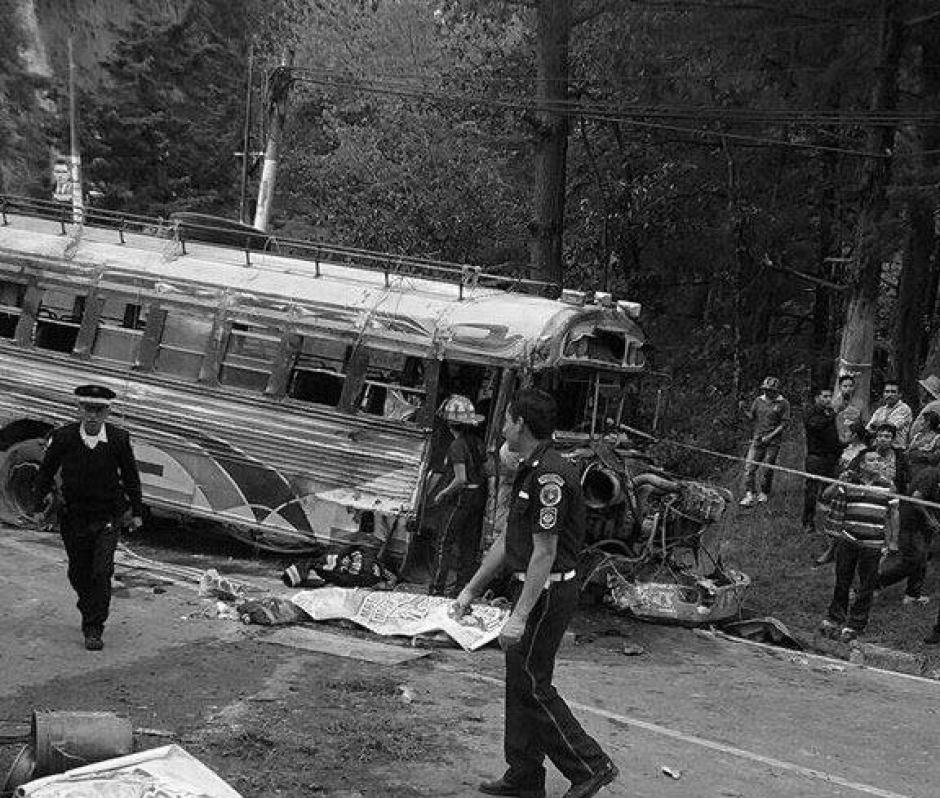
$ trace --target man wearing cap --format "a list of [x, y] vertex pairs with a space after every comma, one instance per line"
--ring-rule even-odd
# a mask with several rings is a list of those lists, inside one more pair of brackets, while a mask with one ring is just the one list
[[510, 448], [523, 458], [513, 482], [513, 496], [505, 532], [496, 539], [476, 573], [461, 591], [453, 607], [453, 614], [460, 618], [488, 584], [506, 569], [513, 573], [513, 609], [500, 634], [506, 665], [504, 751], [508, 768], [500, 778], [479, 785], [479, 791], [489, 795], [545, 798], [545, 756], [572, 782], [564, 798], [589, 798], [615, 779], [619, 771], [597, 742], [583, 729], [552, 684], [556, 652], [577, 606], [580, 592], [575, 569], [585, 533], [585, 507], [577, 469], [557, 453], [551, 444], [557, 410], [553, 397], [541, 390], [525, 389], [515, 396], [505, 413], [503, 435]]
[[910, 433], [911, 437], [927, 428], [927, 422], [925, 418], [925, 413], [930, 411], [940, 415], [940, 378], [932, 373], [918, 383], [924, 393], [933, 398], [921, 408], [920, 412], [914, 421], [911, 426]]
[[68, 557], [68, 578], [77, 595], [86, 649], [96, 651], [103, 649], [102, 634], [109, 612], [114, 555], [123, 518], [131, 512], [130, 527], [141, 527], [143, 510], [140, 479], [128, 432], [106, 421], [115, 395], [109, 388], [99, 385], [84, 385], [75, 389], [81, 420], [56, 429], [52, 434], [36, 479], [35, 500], [37, 507], [42, 507], [47, 494], [52, 490], [55, 477], [60, 473], [64, 503], [60, 516], [61, 532]]
[[871, 436], [883, 424], [893, 425], [896, 431], [893, 446], [898, 449], [903, 450], [907, 447], [912, 418], [911, 408], [900, 398], [900, 385], [896, 379], [885, 379], [882, 396], [882, 403], [873, 413], [865, 428]]
[[[756, 502], [762, 503], [767, 501], [771, 490], [773, 473], [772, 467], [776, 462], [784, 429], [790, 417], [790, 407], [788, 402], [780, 393], [780, 379], [769, 376], [762, 381], [760, 393], [745, 412], [747, 417], [753, 423], [753, 430], [745, 467], [745, 493], [740, 502], [741, 507], [751, 507]], [[759, 491], [754, 495], [757, 471], [762, 464], [766, 466], [761, 471]]]

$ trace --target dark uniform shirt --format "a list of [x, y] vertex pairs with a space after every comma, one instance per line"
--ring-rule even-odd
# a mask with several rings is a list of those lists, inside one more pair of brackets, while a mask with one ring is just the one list
[[520, 465], [514, 481], [506, 535], [506, 555], [511, 570], [524, 572], [527, 568], [533, 551], [533, 535], [539, 533], [553, 533], [558, 535], [557, 551], [551, 572], [566, 572], [575, 568], [585, 534], [586, 517], [584, 501], [576, 467], [564, 459], [547, 443], [538, 448], [531, 457]]
[[806, 435], [806, 447], [808, 455], [823, 458], [836, 459], [842, 448], [836, 423], [836, 417], [831, 409], [820, 407], [814, 403], [805, 411], [804, 420]]
[[128, 432], [109, 423], [105, 424], [107, 440], [90, 449], [82, 441], [79, 423], [72, 423], [55, 430], [38, 473], [35, 486], [35, 500], [38, 506], [52, 487], [55, 475], [61, 469], [63, 495], [68, 512], [96, 518], [106, 518], [120, 515], [129, 505], [134, 515], [141, 516], [143, 511], [140, 479]]
[[467, 433], [461, 433], [451, 442], [444, 460], [445, 472], [441, 484], [445, 486], [454, 479], [454, 466], [460, 464], [464, 465], [468, 486], [480, 486], [484, 481], [482, 470], [484, 455], [482, 442], [474, 435]]

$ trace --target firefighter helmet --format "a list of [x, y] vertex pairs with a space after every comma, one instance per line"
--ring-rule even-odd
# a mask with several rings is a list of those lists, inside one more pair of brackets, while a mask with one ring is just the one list
[[466, 396], [455, 394], [448, 397], [442, 404], [438, 412], [439, 417], [448, 422], [475, 426], [480, 424], [485, 418], [481, 415], [476, 413], [473, 404]]
[[769, 390], [780, 391], [781, 385], [781, 381], [777, 377], [769, 376], [765, 377], [761, 385], [761, 390]]

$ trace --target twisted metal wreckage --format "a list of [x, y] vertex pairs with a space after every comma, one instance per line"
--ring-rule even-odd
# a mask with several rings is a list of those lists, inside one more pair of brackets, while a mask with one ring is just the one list
[[358, 546], [401, 575], [416, 554], [415, 539], [428, 494], [428, 479], [448, 434], [434, 414], [444, 396], [465, 393], [485, 416], [485, 448], [496, 454], [504, 409], [518, 386], [529, 383], [553, 392], [561, 408], [557, 446], [580, 466], [590, 510], [584, 569], [590, 589], [606, 589], [614, 606], [648, 618], [693, 622], [716, 621], [737, 612], [748, 577], [724, 569], [703, 544], [704, 532], [719, 520], [729, 497], [713, 487], [667, 475], [622, 435], [645, 365], [639, 305], [598, 292], [563, 290], [545, 284], [453, 265], [217, 228], [205, 222], [153, 219], [91, 208], [77, 221], [69, 208], [35, 199], [0, 197], [0, 520], [19, 523], [31, 505], [32, 480], [50, 429], [73, 417], [73, 386], [94, 380], [115, 390], [117, 420], [132, 433], [146, 501], [152, 512], [211, 524], [260, 549], [289, 553]]

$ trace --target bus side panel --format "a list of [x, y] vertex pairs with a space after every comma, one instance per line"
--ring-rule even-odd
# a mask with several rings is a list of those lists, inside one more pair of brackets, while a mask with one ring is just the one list
[[402, 557], [407, 547], [404, 525], [393, 520], [414, 507], [426, 444], [424, 431], [372, 416], [344, 414], [330, 408], [276, 400], [246, 393], [206, 389], [194, 384], [180, 384], [88, 368], [60, 354], [22, 352], [0, 343], [0, 423], [4, 428], [13, 421], [30, 418], [57, 425], [74, 419], [73, 386], [93, 380], [108, 385], [119, 395], [111, 417], [132, 433], [147, 504], [253, 529], [287, 547], [314, 540], [326, 544], [351, 543], [358, 533], [358, 510], [377, 513], [376, 536], [391, 534], [388, 551], [393, 560]]

